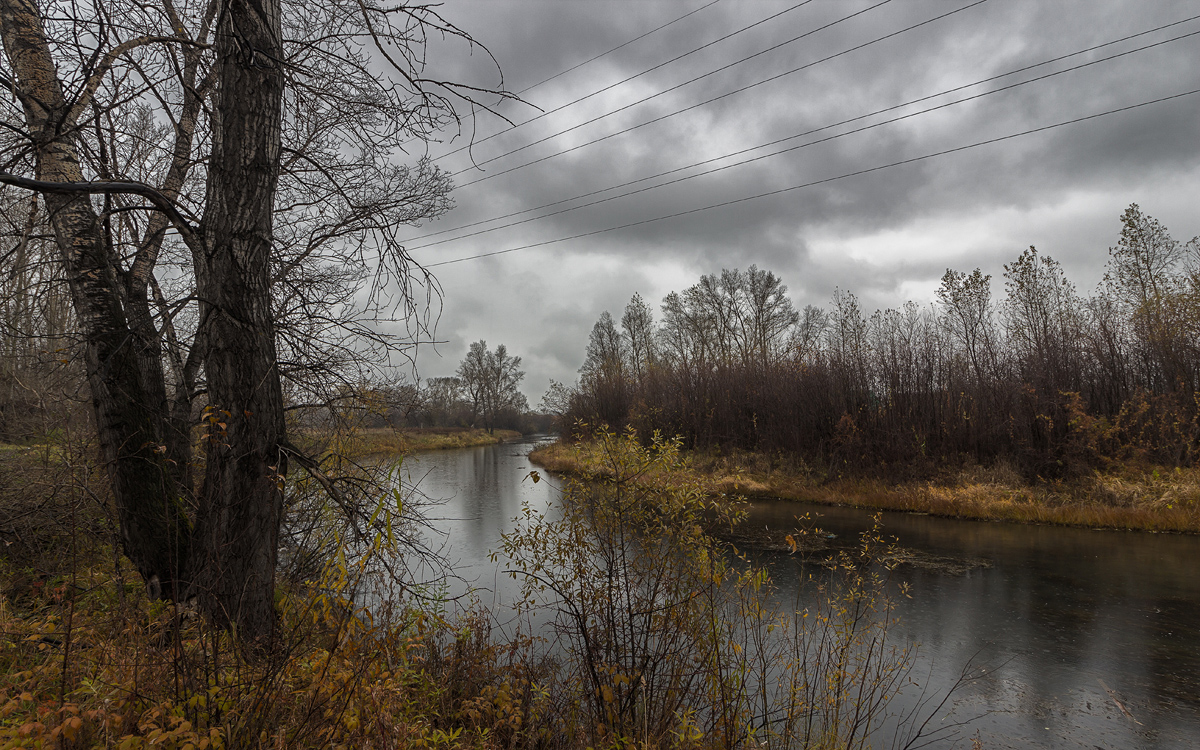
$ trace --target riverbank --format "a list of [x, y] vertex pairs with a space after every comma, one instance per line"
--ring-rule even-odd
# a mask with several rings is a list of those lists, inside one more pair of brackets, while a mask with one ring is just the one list
[[187, 748], [289, 747], [302, 749], [370, 747], [386, 736], [394, 747], [435, 747], [447, 750], [491, 750], [512, 745], [516, 732], [490, 698], [517, 692], [512, 685], [526, 676], [526, 664], [514, 665], [510, 647], [489, 640], [478, 618], [449, 621], [418, 610], [400, 611], [394, 618], [371, 618], [346, 606], [353, 592], [335, 576], [321, 579], [333, 589], [282, 581], [277, 588], [278, 642], [269, 659], [244, 657], [235, 638], [185, 607], [148, 599], [128, 564], [97, 538], [81, 532], [77, 539], [77, 553], [52, 570], [28, 569], [0, 556], [0, 748], [54, 747]]
[[[297, 442], [308, 447], [317, 442], [336, 442], [340, 451], [349, 457], [358, 458], [388, 454], [409, 454], [417, 452], [455, 449], [491, 445], [518, 439], [523, 435], [515, 430], [498, 429], [491, 432], [480, 428], [449, 427], [445, 428], [373, 428], [352, 430], [347, 434], [330, 437], [319, 441], [301, 431], [297, 438]], [[49, 454], [57, 450], [52, 444], [32, 443], [28, 445], [17, 445], [0, 442], [0, 452], [25, 453], [40, 451]]]
[[[617, 631], [608, 662], [593, 661], [592, 651], [547, 648], [538, 633], [508, 637], [497, 627], [501, 611], [461, 610], [446, 593], [408, 598], [397, 588], [373, 586], [385, 563], [400, 554], [389, 530], [374, 537], [375, 554], [360, 558], [344, 551], [363, 548], [350, 532], [326, 548], [337, 551], [317, 571], [300, 576], [283, 561], [276, 590], [276, 645], [268, 652], [240, 650], [238, 641], [187, 606], [148, 599], [138, 577], [115, 548], [91, 495], [64, 491], [30, 499], [70, 526], [43, 538], [44, 560], [0, 545], [0, 750], [19, 747], [223, 748], [273, 746], [304, 748], [387, 746], [485, 750], [534, 745], [562, 750], [628, 744], [649, 750], [683, 747], [694, 750], [749, 744], [744, 730], [758, 713], [735, 689], [765, 675], [793, 675], [768, 714], [785, 720], [756, 726], [757, 735], [815, 745], [804, 733], [846, 741], [840, 719], [868, 694], [865, 732], [887, 716], [878, 708], [895, 693], [875, 674], [906, 674], [906, 658], [879, 647], [890, 620], [864, 615], [883, 606], [878, 588], [850, 584], [812, 605], [824, 614], [850, 600], [860, 614], [849, 628], [831, 615], [806, 620], [782, 616], [771, 601], [726, 596], [733, 590], [754, 598], [767, 589], [765, 575], [717, 577], [695, 522], [698, 504], [668, 527], [650, 526], [661, 537], [595, 533], [578, 517], [568, 526], [531, 514], [512, 564], [561, 581], [579, 571], [578, 601], [599, 602], [598, 620], [583, 621], [585, 638]], [[479, 494], [435, 522], [475, 517], [489, 533], [502, 533], [479, 500], [507, 495], [500, 485], [543, 493], [534, 508], [544, 510], [558, 493], [544, 483], [528, 482], [524, 453], [504, 447], [482, 462], [474, 449], [434, 458], [477, 470]], [[811, 636], [828, 651], [804, 651], [805, 669], [783, 660], [798, 647], [781, 647], [751, 658], [768, 634], [784, 645]], [[34, 465], [0, 463], [0, 488], [19, 476], [26, 492]], [[865, 667], [845, 667], [832, 655], [845, 651], [864, 652], [867, 641], [874, 645]], [[691, 541], [688, 554], [635, 555], [649, 544], [678, 553], [685, 534]], [[633, 581], [624, 591], [645, 592], [631, 602], [613, 595], [612, 580]], [[596, 664], [645, 665], [656, 667], [635, 672], [592, 669]], [[536, 604], [550, 622], [558, 606], [550, 598]], [[299, 518], [288, 530], [321, 522], [324, 513]], [[469, 496], [469, 487], [455, 486], [434, 496]], [[781, 620], [811, 628], [786, 636]], [[747, 600], [760, 606], [755, 620], [741, 608]], [[354, 609], [366, 586], [371, 609]], [[457, 531], [456, 541], [467, 546], [476, 534]], [[660, 610], [654, 621], [639, 616], [649, 605]], [[593, 691], [586, 675], [595, 671], [601, 686]], [[720, 658], [732, 648], [747, 658]], [[632, 516], [606, 514], [609, 524]], [[631, 735], [616, 735], [619, 720]], [[19, 545], [37, 541], [27, 532]]]
[[522, 434], [514, 430], [495, 430], [491, 432], [477, 428], [372, 428], [354, 430], [347, 435], [337, 437], [339, 451], [348, 456], [358, 458], [382, 455], [406, 455], [417, 452], [443, 450], [491, 445], [520, 438]]
[[[862, 478], [825, 478], [802, 466], [788, 465], [759, 454], [690, 453], [676, 470], [651, 472], [638, 480], [649, 484], [685, 481], [698, 485], [711, 495], [741, 495], [757, 499], [775, 499], [870, 509], [901, 511], [964, 519], [1179, 533], [1200, 533], [1200, 471], [1158, 468], [1143, 470], [1128, 468], [1119, 473], [1098, 473], [1067, 482], [1028, 483], [1008, 465], [966, 467], [931, 481], [894, 483]], [[569, 475], [596, 471], [601, 462], [588, 443], [573, 445], [560, 442], [533, 450], [529, 461], [549, 471]]]

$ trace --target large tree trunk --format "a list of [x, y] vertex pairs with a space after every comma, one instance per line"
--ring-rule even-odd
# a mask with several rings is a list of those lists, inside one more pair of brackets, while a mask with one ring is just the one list
[[[87, 366], [103, 457], [112, 481], [125, 551], [144, 577], [170, 599], [196, 595], [207, 613], [252, 641], [264, 642], [274, 630], [274, 579], [282, 497], [284, 419], [269, 295], [269, 270], [273, 206], [279, 167], [283, 81], [279, 0], [228, 0], [221, 12], [216, 42], [219, 89], [213, 111], [214, 129], [204, 218], [199, 232], [180, 226], [194, 255], [201, 320], [193, 355], [179, 384], [188, 387], [198, 361], [203, 358], [211, 405], [204, 484], [198, 498], [194, 525], [188, 523], [185, 499], [190, 438], [187, 429], [189, 392], [168, 400], [161, 359], [161, 341], [146, 295], [155, 259], [142, 251], [130, 274], [122, 274], [92, 202], [79, 163], [74, 105], [67, 103], [34, 0], [0, 0], [0, 33], [17, 83], [36, 157], [36, 189], [43, 190], [86, 346]], [[165, 200], [173, 198], [182, 176], [171, 174]], [[156, 252], [161, 219], [148, 239]]]
[[[160, 586], [164, 595], [175, 596], [188, 555], [188, 525], [177, 481], [178, 465], [167, 458], [163, 399], [150, 396], [163, 390], [161, 382], [153, 383], [139, 365], [139, 351], [156, 343], [143, 341], [130, 329], [122, 302], [118, 272], [99, 219], [87, 194], [47, 192], [44, 198], [85, 342], [86, 365], [103, 459], [112, 484], [125, 552], [147, 581]], [[75, 133], [38, 12], [32, 0], [0, 0], [0, 31], [24, 107], [27, 127], [34, 140], [37, 179], [55, 183], [79, 183], [82, 179]]]
[[279, 169], [283, 88], [280, 0], [230, 0], [223, 9], [216, 39], [219, 89], [214, 109], [214, 140], [203, 223], [204, 255], [196, 265], [201, 321], [206, 339], [205, 366], [213, 419], [209, 420], [206, 470], [193, 546], [194, 583], [205, 610], [216, 619], [233, 624], [244, 638], [260, 642], [270, 637], [274, 625], [273, 592], [282, 499], [284, 416], [269, 292], [273, 205]]

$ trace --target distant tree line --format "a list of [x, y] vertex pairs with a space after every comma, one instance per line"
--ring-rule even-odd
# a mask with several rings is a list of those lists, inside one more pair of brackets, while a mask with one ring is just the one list
[[376, 384], [360, 389], [345, 400], [350, 408], [367, 411], [363, 424], [368, 427], [425, 428], [456, 428], [509, 429], [527, 433], [547, 429], [548, 419], [530, 413], [528, 401], [518, 388], [526, 373], [520, 369], [522, 358], [508, 354], [505, 344], [489, 350], [485, 340], [471, 343], [454, 376], [427, 378], [424, 385], [417, 383]]
[[1004, 268], [1004, 297], [993, 300], [989, 275], [946, 270], [932, 306], [912, 302], [865, 316], [852, 292], [836, 290], [828, 307], [795, 309], [780, 278], [756, 267], [703, 276], [696, 285], [664, 298], [657, 322], [651, 308], [636, 294], [617, 323], [606, 311], [593, 328], [577, 385], [554, 384], [545, 401], [568, 430], [585, 430], [599, 424], [680, 435], [693, 447], [794, 454], [842, 470], [924, 473], [949, 461], [1012, 459], [1030, 476], [1059, 477], [1117, 461], [1142, 460], [1171, 465], [1195, 465], [1200, 447], [1200, 241], [1179, 242], [1135, 204], [1124, 212], [1119, 243], [1110, 249], [1105, 279], [1089, 298], [1080, 295], [1057, 261], [1031, 247]]

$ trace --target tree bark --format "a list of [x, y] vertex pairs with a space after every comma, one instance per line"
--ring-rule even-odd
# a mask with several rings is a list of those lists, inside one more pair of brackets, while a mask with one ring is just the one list
[[216, 35], [218, 89], [214, 109], [213, 151], [210, 159], [205, 214], [202, 222], [203, 256], [196, 264], [201, 323], [206, 341], [205, 362], [210, 404], [207, 461], [193, 548], [194, 586], [208, 615], [235, 626], [242, 637], [259, 642], [269, 639], [274, 627], [274, 579], [286, 460], [280, 448], [285, 436], [282, 390], [277, 369], [274, 327], [271, 314], [269, 260], [273, 234], [272, 217], [279, 168], [283, 89], [280, 0], [230, 0], [223, 9]]
[[[161, 334], [153, 322], [147, 290], [165, 222], [156, 219], [131, 273], [122, 274], [89, 192], [139, 192], [133, 187], [85, 182], [78, 155], [77, 104], [66, 102], [38, 9], [33, 0], [0, 0], [0, 34], [15, 77], [35, 155], [37, 185], [23, 185], [43, 192], [86, 345], [86, 361], [103, 458], [111, 478], [125, 552], [150, 585], [169, 598], [198, 597], [205, 612], [253, 642], [264, 642], [273, 633], [276, 554], [282, 503], [284, 416], [270, 304], [269, 275], [273, 207], [279, 167], [283, 88], [280, 0], [232, 0], [223, 5], [216, 37], [218, 90], [213, 111], [214, 128], [204, 219], [194, 233], [171, 206], [183, 177], [172, 170], [164, 194], [149, 195], [182, 231], [194, 254], [201, 318], [197, 340], [182, 382], [203, 360], [210, 400], [206, 471], [193, 525], [188, 521], [184, 497], [190, 452], [186, 408], [191, 393], [177, 394], [174, 405], [168, 400], [161, 358]], [[178, 134], [186, 158], [198, 100], [193, 100]], [[15, 185], [31, 181], [6, 175]]]

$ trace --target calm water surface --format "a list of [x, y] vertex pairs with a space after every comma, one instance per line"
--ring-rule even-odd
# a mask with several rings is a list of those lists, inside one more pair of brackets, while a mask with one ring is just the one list
[[[885, 513], [884, 530], [918, 561], [898, 568], [895, 576], [912, 584], [913, 598], [900, 603], [901, 635], [919, 644], [917, 677], [944, 691], [970, 659], [987, 669], [987, 676], [961, 691], [952, 716], [957, 720], [975, 717], [967, 735], [979, 730], [985, 748], [1200, 749], [1200, 537], [957, 521], [910, 514]], [[506, 560], [491, 561], [489, 553], [500, 548], [500, 534], [512, 529], [523, 502], [542, 509], [558, 499], [557, 481], [532, 483], [527, 455], [535, 440], [476, 448], [422, 454], [405, 462], [405, 471], [426, 495], [444, 502], [434, 513], [440, 541], [464, 580], [450, 583], [452, 594], [473, 590], [483, 603], [500, 612], [511, 604], [520, 586], [503, 574]], [[840, 540], [852, 540], [871, 526], [870, 514], [856, 510], [770, 501], [752, 504], [749, 525], [767, 532], [792, 529], [797, 516], [809, 514], [813, 522]], [[794, 597], [801, 573], [794, 557], [760, 549], [772, 566], [783, 597]]]

